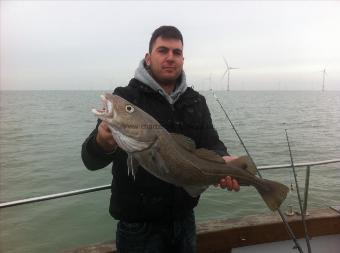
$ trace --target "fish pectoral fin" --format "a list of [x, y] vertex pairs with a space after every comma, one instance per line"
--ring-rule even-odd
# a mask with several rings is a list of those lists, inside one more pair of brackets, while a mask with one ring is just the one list
[[233, 160], [232, 159], [229, 163], [228, 161], [227, 164], [231, 164], [231, 165], [236, 167], [239, 168], [243, 169], [252, 175], [256, 175], [257, 174], [257, 170], [256, 166], [248, 156], [241, 156], [237, 158]]
[[192, 139], [181, 134], [174, 133], [170, 133], [170, 134], [176, 143], [185, 149], [191, 152], [192, 152], [196, 149], [196, 145], [194, 141]]
[[168, 174], [170, 172], [164, 160], [159, 151], [158, 142], [151, 148], [151, 158], [152, 162], [156, 168], [157, 168], [164, 174]]
[[213, 162], [217, 162], [223, 164], [225, 163], [225, 160], [220, 156], [214, 152], [214, 151], [202, 148], [198, 149], [197, 149], [194, 151], [195, 155], [202, 159], [208, 160]]
[[128, 175], [132, 174], [135, 179], [135, 176], [138, 170], [139, 164], [139, 162], [132, 156], [134, 155], [129, 154], [128, 156], [127, 163], [128, 171]]
[[185, 186], [183, 187], [186, 192], [192, 197], [197, 197], [205, 191], [209, 186], [195, 186], [189, 185], [191, 186]]

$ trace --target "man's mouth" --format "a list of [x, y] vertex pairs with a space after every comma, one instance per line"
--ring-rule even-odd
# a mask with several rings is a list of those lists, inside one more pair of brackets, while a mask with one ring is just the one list
[[167, 73], [171, 73], [176, 72], [176, 68], [172, 67], [165, 67], [167, 68], [163, 68], [163, 71]]
[[175, 70], [177, 68], [174, 66], [166, 66], [162, 67], [164, 69], [169, 70], [167, 69], [171, 70]]

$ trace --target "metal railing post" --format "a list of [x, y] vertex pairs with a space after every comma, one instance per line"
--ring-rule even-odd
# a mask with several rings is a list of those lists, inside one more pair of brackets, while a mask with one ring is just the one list
[[308, 216], [307, 211], [308, 194], [309, 188], [310, 172], [310, 165], [307, 165], [306, 169], [305, 186], [304, 193], [303, 210], [304, 214], [307, 214]]

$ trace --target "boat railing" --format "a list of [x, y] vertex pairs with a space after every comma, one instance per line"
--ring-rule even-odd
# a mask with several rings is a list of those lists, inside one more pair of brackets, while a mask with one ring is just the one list
[[[105, 185], [93, 187], [64, 192], [54, 194], [46, 195], [18, 200], [0, 203], [0, 208], [4, 208], [21, 205], [38, 202], [54, 199], [71, 196], [100, 191], [110, 189], [110, 184]], [[305, 187], [304, 196], [303, 209], [305, 213], [307, 212], [308, 192], [309, 188], [310, 170], [313, 166], [314, 167], [327, 164], [336, 163], [340, 162], [340, 159], [334, 159], [330, 160], [327, 160], [312, 162], [294, 163], [295, 168], [306, 168]], [[281, 165], [276, 165], [258, 166], [258, 170], [262, 171], [267, 170], [287, 169], [292, 167], [292, 164], [279, 164]]]

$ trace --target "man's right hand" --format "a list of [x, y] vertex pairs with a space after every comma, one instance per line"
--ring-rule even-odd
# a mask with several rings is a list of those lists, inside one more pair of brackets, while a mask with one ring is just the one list
[[112, 135], [111, 131], [108, 126], [106, 122], [102, 121], [99, 125], [98, 128], [98, 132], [96, 137], [96, 141], [97, 143], [105, 152], [110, 153], [114, 151], [116, 149], [117, 145], [117, 144]]

